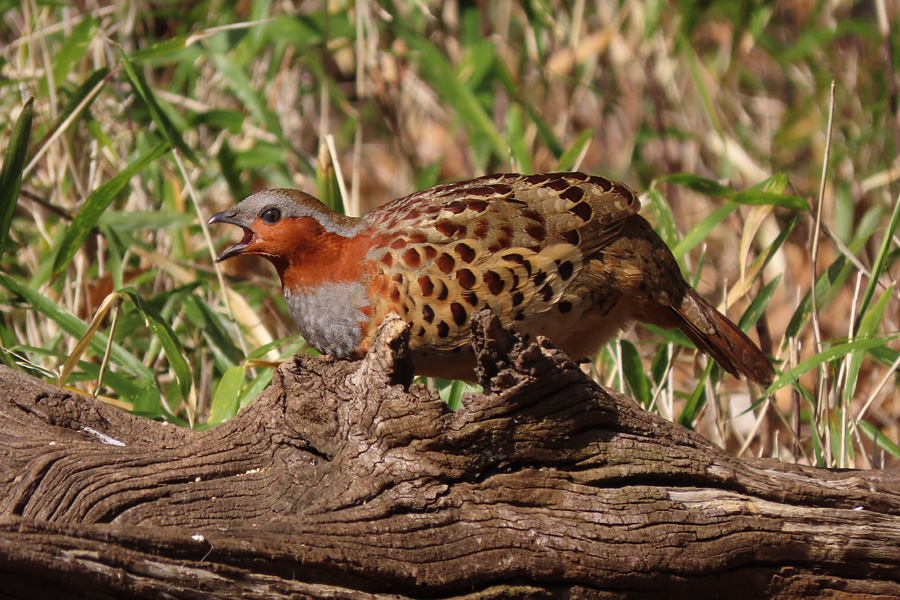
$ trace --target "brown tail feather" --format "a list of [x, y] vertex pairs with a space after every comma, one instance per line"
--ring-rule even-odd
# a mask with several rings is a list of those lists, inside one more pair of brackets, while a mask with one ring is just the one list
[[683, 298], [680, 308], [673, 308], [680, 321], [678, 328], [700, 349], [712, 356], [726, 371], [737, 377], [742, 373], [765, 388], [772, 383], [775, 374], [772, 365], [761, 351], [738, 327], [690, 288]]

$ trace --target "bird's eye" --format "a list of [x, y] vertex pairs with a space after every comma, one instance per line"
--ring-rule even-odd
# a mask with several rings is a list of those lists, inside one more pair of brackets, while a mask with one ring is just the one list
[[281, 219], [281, 215], [280, 211], [276, 208], [268, 208], [261, 212], [259, 218], [264, 222], [268, 224], [275, 224]]

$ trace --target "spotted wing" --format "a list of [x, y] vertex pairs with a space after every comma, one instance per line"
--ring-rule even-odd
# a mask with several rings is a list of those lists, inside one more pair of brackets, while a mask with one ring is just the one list
[[374, 324], [393, 310], [412, 325], [411, 347], [424, 346], [448, 349], [468, 343], [468, 320], [472, 312], [489, 306], [508, 328], [550, 312], [569, 312], [587, 292], [571, 282], [577, 280], [587, 258], [615, 238], [627, 218], [640, 210], [637, 195], [623, 184], [581, 173], [557, 173], [542, 175], [492, 175], [465, 182], [438, 186], [393, 202], [369, 214], [367, 219], [374, 228], [388, 233], [369, 256], [382, 269], [372, 287]]

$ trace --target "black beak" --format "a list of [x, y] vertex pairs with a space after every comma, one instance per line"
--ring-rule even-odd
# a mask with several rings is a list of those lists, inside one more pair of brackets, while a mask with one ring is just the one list
[[241, 228], [244, 233], [243, 239], [238, 243], [227, 248], [217, 256], [216, 262], [220, 262], [226, 259], [240, 254], [249, 246], [253, 239], [254, 233], [250, 227], [241, 221], [237, 219], [237, 211], [230, 209], [213, 215], [207, 222], [208, 225], [219, 223], [227, 223]]

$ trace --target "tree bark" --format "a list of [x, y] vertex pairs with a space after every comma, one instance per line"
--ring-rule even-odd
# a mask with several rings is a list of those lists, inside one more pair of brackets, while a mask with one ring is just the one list
[[478, 315], [474, 329], [484, 394], [469, 394], [460, 410], [451, 413], [436, 395], [410, 383], [407, 332], [399, 320], [386, 323], [371, 354], [359, 363], [299, 355], [276, 370], [273, 385], [231, 421], [202, 432], [142, 419], [0, 366], [0, 597], [5, 598], [283, 598], [677, 598], [900, 597], [900, 476], [892, 472], [823, 470], [765, 460], [737, 460], [692, 432], [640, 409], [632, 400], [598, 387], [561, 353], [541, 339], [531, 345], [507, 334], [488, 315]]

